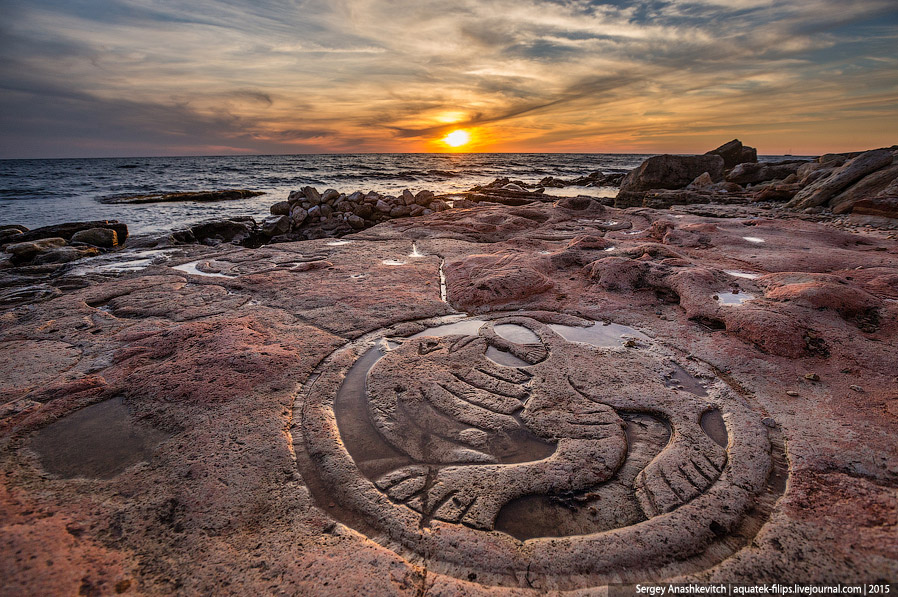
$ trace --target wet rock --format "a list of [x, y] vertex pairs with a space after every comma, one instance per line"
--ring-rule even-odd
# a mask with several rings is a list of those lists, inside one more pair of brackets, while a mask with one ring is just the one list
[[35, 265], [68, 263], [85, 257], [97, 256], [101, 251], [95, 247], [86, 247], [64, 246], [63, 247], [53, 248], [39, 254], [31, 261]]
[[104, 248], [112, 248], [118, 246], [118, 237], [115, 230], [108, 228], [94, 228], [86, 230], [80, 231], [72, 235], [71, 240], [72, 243], [83, 243]]
[[252, 237], [255, 229], [255, 221], [248, 217], [235, 217], [226, 219], [210, 220], [196, 224], [185, 230], [178, 231], [169, 236], [173, 243], [199, 243], [213, 245], [228, 242], [235, 244], [245, 242]]
[[17, 264], [22, 264], [30, 262], [40, 254], [56, 248], [63, 247], [67, 244], [65, 239], [61, 238], [41, 238], [43, 239], [16, 243], [6, 246], [5, 251], [10, 254], [12, 263]]
[[9, 243], [17, 242], [16, 239], [24, 233], [28, 231], [26, 227], [18, 225], [5, 225], [0, 227], [0, 246]]
[[828, 203], [835, 196], [850, 185], [877, 170], [892, 163], [893, 159], [893, 149], [878, 149], [866, 152], [848, 161], [841, 167], [833, 171], [830, 175], [820, 179], [803, 189], [786, 205], [795, 209], [802, 209]]
[[120, 223], [114, 220], [74, 222], [48, 226], [37, 228], [24, 233], [20, 236], [16, 237], [18, 242], [22, 242], [47, 238], [62, 238], [68, 242], [74, 234], [78, 232], [95, 228], [108, 228], [115, 230], [119, 244], [123, 244], [128, 236], [128, 229], [126, 224]]
[[757, 153], [756, 148], [745, 146], [737, 139], [733, 140], [724, 144], [717, 148], [706, 153], [706, 155], [718, 155], [722, 157], [724, 161], [724, 169], [732, 168], [738, 164], [749, 162], [757, 162]]

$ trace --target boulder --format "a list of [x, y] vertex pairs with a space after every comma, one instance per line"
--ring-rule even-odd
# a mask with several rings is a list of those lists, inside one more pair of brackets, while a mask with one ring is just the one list
[[24, 233], [16, 238], [18, 242], [23, 242], [48, 238], [60, 238], [69, 241], [76, 232], [87, 230], [94, 228], [109, 228], [115, 230], [119, 244], [123, 244], [128, 235], [128, 230], [127, 225], [114, 220], [74, 222], [48, 226], [34, 229]]
[[615, 203], [616, 207], [642, 206], [646, 192], [655, 189], [682, 189], [706, 171], [714, 182], [722, 180], [724, 167], [724, 159], [718, 155], [659, 155], [647, 159], [637, 168], [629, 172], [622, 182]]
[[426, 190], [422, 190], [415, 195], [415, 202], [420, 205], [428, 207], [433, 200], [434, 196], [433, 192]]
[[291, 223], [291, 219], [287, 216], [281, 215], [279, 216], [272, 216], [265, 219], [261, 225], [261, 230], [262, 234], [270, 238], [271, 237], [284, 234], [290, 231]]
[[22, 230], [25, 227], [5, 226], [0, 229], [0, 244], [4, 244], [12, 242], [17, 242], [17, 237], [21, 236], [28, 229]]
[[291, 211], [290, 216], [294, 226], [298, 226], [302, 224], [306, 219], [308, 215], [308, 211], [301, 207], [302, 206], [296, 205]]
[[234, 217], [220, 220], [210, 220], [191, 226], [188, 230], [178, 232], [172, 235], [174, 241], [179, 242], [213, 244], [221, 242], [227, 242], [240, 243], [251, 237], [255, 227], [255, 221], [251, 218]]
[[322, 203], [326, 203], [333, 204], [340, 195], [339, 191], [332, 189], [327, 189], [321, 196]]
[[45, 251], [37, 255], [31, 262], [34, 265], [57, 264], [71, 262], [86, 257], [97, 256], [101, 251], [96, 247], [84, 247], [64, 246]]
[[306, 198], [309, 201], [314, 205], [318, 205], [321, 201], [321, 195], [315, 187], [307, 186], [300, 189], [301, 192]]
[[80, 231], [72, 235], [71, 243], [82, 243], [104, 248], [112, 248], [118, 245], [118, 240], [116, 231], [108, 228], [94, 228], [86, 230]]
[[352, 228], [357, 230], [365, 228], [365, 219], [353, 214], [348, 216], [347, 221]]
[[755, 201], [789, 201], [801, 188], [800, 183], [781, 183], [779, 184], [772, 184], [762, 189], [754, 198]]
[[270, 211], [271, 215], [289, 215], [290, 213], [291, 205], [289, 201], [281, 201], [274, 204], [270, 207]]
[[802, 189], [786, 206], [797, 210], [827, 204], [832, 198], [852, 184], [869, 174], [893, 162], [893, 151], [889, 149], [878, 149], [865, 152], [851, 159], [827, 176]]
[[737, 139], [724, 144], [717, 148], [706, 153], [705, 155], [718, 155], [724, 159], [724, 168], [729, 169], [741, 163], [752, 162], [757, 162], [757, 152], [755, 148], [745, 146]]
[[40, 254], [53, 249], [66, 246], [66, 240], [62, 238], [57, 237], [55, 238], [46, 238], [30, 241], [21, 242], [9, 245], [5, 249], [11, 256], [12, 264], [19, 265], [31, 262], [34, 258]]

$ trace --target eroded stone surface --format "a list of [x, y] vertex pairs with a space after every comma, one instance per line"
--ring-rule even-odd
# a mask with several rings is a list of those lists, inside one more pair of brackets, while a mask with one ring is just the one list
[[[702, 206], [702, 211], [617, 210], [590, 201], [512, 207], [481, 205], [377, 225], [332, 246], [326, 239], [253, 248], [187, 247], [134, 272], [27, 269], [5, 277], [0, 325], [0, 378], [4, 383], [0, 428], [0, 566], [7, 591], [17, 594], [137, 593], [236, 594], [529, 594], [554, 589], [587, 592], [616, 578], [727, 581], [859, 582], [898, 577], [895, 435], [898, 417], [894, 356], [898, 350], [898, 246], [882, 232], [849, 233], [814, 221], [776, 219], [751, 206]], [[33, 438], [85, 409], [121, 396], [131, 423], [163, 434], [148, 456], [108, 478], [63, 478], [44, 468]], [[367, 356], [375, 366], [358, 396], [384, 413], [367, 429], [332, 414], [346, 372]], [[630, 327], [608, 345], [577, 344], [546, 332], [588, 320]], [[438, 452], [420, 452], [400, 407], [419, 407], [441, 422]], [[420, 336], [441, 317], [476, 312], [496, 333], [456, 326], [455, 337]], [[724, 470], [689, 476], [687, 443]], [[460, 503], [442, 500], [455, 487], [480, 477], [478, 491], [459, 494]], [[719, 304], [721, 292], [755, 297], [739, 306]], [[593, 453], [569, 478], [558, 465]], [[392, 342], [379, 362], [372, 344], [384, 336]], [[451, 409], [433, 384], [455, 391]], [[654, 486], [661, 501], [645, 498]], [[313, 410], [326, 424], [312, 425]]]

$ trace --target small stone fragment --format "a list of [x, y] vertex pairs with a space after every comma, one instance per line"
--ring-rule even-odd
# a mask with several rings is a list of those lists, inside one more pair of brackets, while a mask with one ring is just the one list
[[803, 377], [807, 380], [812, 381], [820, 381], [820, 378], [818, 374], [814, 373], [808, 373]]
[[801, 395], [796, 391], [792, 390], [788, 390], [790, 391], [786, 391], [786, 393], [787, 395], [793, 397], [797, 397]]

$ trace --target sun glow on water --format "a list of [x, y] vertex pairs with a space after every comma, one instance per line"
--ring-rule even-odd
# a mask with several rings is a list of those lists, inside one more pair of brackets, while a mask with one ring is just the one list
[[465, 130], [459, 129], [453, 131], [446, 135], [442, 140], [444, 143], [451, 147], [460, 147], [470, 142], [470, 133]]

